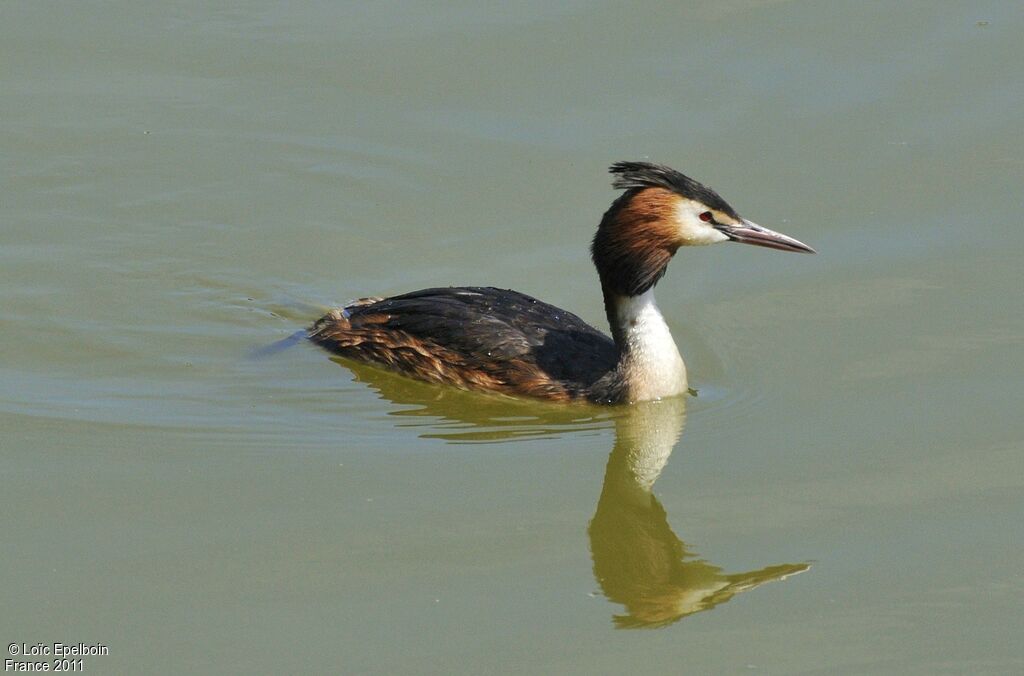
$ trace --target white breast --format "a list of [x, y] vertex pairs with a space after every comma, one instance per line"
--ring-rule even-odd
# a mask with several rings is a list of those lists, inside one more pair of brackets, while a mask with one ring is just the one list
[[687, 391], [687, 377], [684, 363], [667, 325], [654, 300], [653, 289], [638, 296], [619, 298], [616, 307], [616, 315], [623, 339], [622, 373], [628, 384], [631, 401], [645, 401], [678, 395]]

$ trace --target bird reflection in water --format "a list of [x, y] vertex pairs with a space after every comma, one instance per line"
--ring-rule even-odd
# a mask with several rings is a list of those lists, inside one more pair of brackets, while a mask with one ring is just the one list
[[685, 398], [678, 397], [614, 408], [590, 406], [554, 406], [420, 383], [374, 367], [336, 358], [337, 363], [353, 371], [356, 381], [367, 383], [389, 402], [413, 407], [391, 412], [406, 419], [405, 425], [427, 427], [421, 438], [440, 438], [453, 443], [496, 442], [527, 438], [550, 438], [583, 430], [605, 429], [614, 423], [615, 443], [607, 463], [602, 491], [588, 531], [595, 578], [607, 599], [625, 607], [626, 613], [612, 616], [616, 628], [659, 628], [731, 600], [738, 593], [809, 570], [809, 563], [773, 565], [747, 572], [729, 573], [700, 557], [670, 527], [665, 509], [651, 491], [681, 436], [685, 421]]
[[671, 530], [664, 508], [651, 490], [682, 433], [685, 419], [685, 401], [677, 398], [633, 405], [615, 420], [616, 441], [608, 462], [602, 491], [589, 531], [594, 574], [607, 599], [624, 606], [627, 613], [612, 617], [617, 628], [655, 628], [669, 625], [689, 615], [712, 608], [733, 598], [736, 594], [808, 570], [809, 564], [781, 564], [741, 573], [729, 573], [701, 558]]
[[444, 440], [452, 443], [494, 443], [518, 440], [555, 438], [567, 434], [607, 429], [616, 413], [616, 408], [591, 405], [557, 405], [483, 392], [471, 392], [447, 386], [420, 382], [377, 367], [333, 356], [335, 362], [352, 372], [355, 381], [364, 383], [377, 392], [381, 398], [403, 407], [388, 413], [401, 420], [396, 426], [410, 428], [423, 428], [419, 438]]

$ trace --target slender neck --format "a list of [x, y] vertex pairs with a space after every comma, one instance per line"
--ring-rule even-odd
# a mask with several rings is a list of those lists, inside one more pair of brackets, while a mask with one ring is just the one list
[[659, 187], [635, 187], [628, 190], [616, 200], [604, 215], [591, 244], [591, 255], [601, 281], [607, 317], [620, 355], [616, 373], [619, 384], [625, 386], [625, 396], [632, 402], [656, 399], [684, 393], [687, 388], [685, 367], [665, 322], [654, 301], [653, 289], [664, 274], [667, 266], [680, 244], [678, 227], [675, 214], [680, 198], [675, 192]]
[[652, 287], [640, 294], [632, 296], [624, 296], [611, 293], [605, 287], [605, 305], [613, 337], [619, 350], [618, 371], [626, 384], [631, 401], [645, 401], [678, 395], [687, 392], [687, 378], [685, 366], [667, 325], [656, 304]]

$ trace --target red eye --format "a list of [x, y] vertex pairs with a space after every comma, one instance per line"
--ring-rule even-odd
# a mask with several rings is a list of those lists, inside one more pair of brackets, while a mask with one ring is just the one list
[[707, 222], [713, 222], [713, 215], [709, 210], [700, 214], [699, 217], [702, 221]]

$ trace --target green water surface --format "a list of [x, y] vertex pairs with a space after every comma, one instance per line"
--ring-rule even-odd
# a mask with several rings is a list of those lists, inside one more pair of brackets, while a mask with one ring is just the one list
[[[832, 2], [743, 0], [635, 3], [155, 2], [6, 2], [0, 10], [0, 633], [2, 644], [100, 643], [110, 654], [83, 658], [86, 673], [521, 673], [1022, 674], [1024, 495], [1024, 223], [1024, 15], [1018, 2]], [[337, 363], [306, 343], [257, 360], [249, 352], [292, 334], [335, 303], [450, 283], [509, 286], [563, 307], [604, 329], [603, 307], [586, 244], [612, 198], [606, 166], [623, 158], [663, 161], [714, 187], [745, 216], [815, 246], [818, 256], [799, 256], [732, 244], [679, 252], [657, 294], [688, 365], [697, 397], [624, 409], [562, 408], [455, 392]]]

